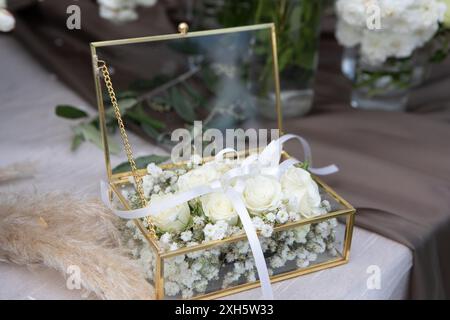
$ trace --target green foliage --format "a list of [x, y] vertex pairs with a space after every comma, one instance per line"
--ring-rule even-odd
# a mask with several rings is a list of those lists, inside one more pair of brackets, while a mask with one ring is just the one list
[[310, 164], [308, 161], [303, 161], [305, 162], [301, 162], [295, 165], [297, 167], [303, 169], [307, 171], [309, 170]]
[[[100, 131], [96, 126], [91, 123], [79, 123], [74, 129], [75, 136], [74, 137], [71, 148], [74, 150], [84, 141], [87, 141], [92, 143], [101, 149], [103, 149], [103, 144]], [[108, 142], [109, 151], [113, 154], [118, 154], [120, 151], [120, 145], [110, 138]]]
[[183, 94], [180, 90], [174, 87], [169, 92], [170, 104], [181, 118], [190, 123], [191, 123], [195, 120], [196, 116], [194, 108], [196, 108], [192, 104]]
[[86, 112], [80, 109], [70, 105], [58, 105], [55, 109], [55, 114], [60, 117], [68, 119], [77, 119], [87, 117], [88, 115]]
[[154, 119], [146, 113], [143, 109], [142, 105], [139, 105], [138, 107], [133, 110], [128, 110], [125, 115], [128, 117], [141, 124], [145, 124], [151, 127], [156, 130], [160, 130], [165, 128], [166, 127], [164, 123], [155, 119]]
[[[225, 27], [229, 27], [252, 24], [274, 22], [276, 26], [280, 73], [290, 65], [295, 65], [307, 69], [314, 69], [316, 64], [316, 56], [318, 37], [322, 7], [322, 0], [293, 0], [289, 1], [285, 0], [273, 1], [249, 0], [243, 0], [239, 1], [225, 1], [217, 16], [219, 23]], [[266, 43], [256, 49], [258, 54], [270, 56], [270, 48]]]
[[[142, 107], [131, 91], [127, 91], [116, 95], [121, 98], [118, 102], [121, 115], [130, 118], [139, 124], [147, 126], [152, 129], [144, 130], [146, 132], [152, 130], [152, 137], [156, 138], [159, 134], [158, 130], [165, 128], [164, 123], [154, 119], [149, 115], [143, 111]], [[78, 124], [73, 128], [74, 134], [71, 145], [71, 150], [75, 151], [83, 142], [87, 141], [92, 143], [103, 150], [103, 143], [101, 137], [99, 116], [94, 117]], [[60, 105], [55, 108], [55, 113], [59, 116], [67, 119], [76, 120], [84, 118], [88, 116], [85, 112], [73, 106]], [[117, 121], [113, 108], [109, 107], [105, 112], [105, 123], [108, 133], [115, 133], [117, 126]], [[113, 154], [118, 154], [121, 148], [119, 144], [112, 139], [108, 139], [108, 143], [109, 151]]]
[[433, 39], [432, 44], [434, 50], [431, 55], [429, 61], [432, 63], [440, 63], [444, 61], [448, 56], [450, 52], [450, 29], [443, 27], [445, 26], [441, 26]]

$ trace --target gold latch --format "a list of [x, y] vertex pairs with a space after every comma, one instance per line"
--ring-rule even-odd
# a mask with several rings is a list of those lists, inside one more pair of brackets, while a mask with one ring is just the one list
[[179, 33], [184, 34], [182, 35], [186, 35], [187, 34], [189, 29], [189, 25], [185, 22], [181, 22], [180, 24], [179, 22], [178, 29]]

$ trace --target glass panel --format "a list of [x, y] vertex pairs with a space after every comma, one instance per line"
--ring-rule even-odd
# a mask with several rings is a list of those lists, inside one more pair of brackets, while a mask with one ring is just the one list
[[[95, 49], [99, 60], [104, 60], [109, 68], [115, 92], [125, 120], [126, 129], [134, 131], [146, 141], [170, 149], [181, 137], [170, 138], [175, 129], [187, 129], [192, 138], [202, 135], [208, 129], [218, 129], [223, 132], [227, 129], [252, 128], [254, 123], [260, 116], [259, 110], [263, 107], [276, 109], [276, 103], [273, 56], [261, 52], [271, 52], [272, 46], [270, 26], [261, 29], [209, 35], [177, 37], [169, 40], [102, 46]], [[106, 123], [108, 128], [111, 151], [121, 156], [112, 158], [113, 167], [126, 159], [121, 147], [120, 139], [117, 133], [117, 124], [112, 111], [109, 97], [101, 78], [103, 95], [102, 99], [106, 109]], [[216, 142], [217, 148], [205, 148], [212, 138], [208, 136], [195, 142], [195, 153], [208, 156], [225, 147], [228, 137]], [[132, 139], [132, 146], [136, 154], [149, 154], [149, 144]], [[241, 146], [236, 143], [230, 146], [240, 150]], [[244, 137], [244, 141], [250, 143], [251, 136]], [[270, 129], [268, 138], [261, 142], [265, 145], [270, 138]], [[230, 142], [235, 141], [235, 137], [230, 136]]]
[[342, 203], [338, 202], [338, 201], [334, 196], [327, 192], [326, 191], [323, 187], [319, 186], [320, 196], [321, 194], [321, 199], [327, 201], [329, 205], [329, 212], [334, 212], [339, 210], [348, 209], [346, 206], [342, 205]]
[[[281, 1], [247, 0], [231, 1], [195, 0], [188, 10], [187, 16], [191, 17], [193, 26], [198, 30], [268, 22], [275, 22], [277, 26], [278, 49], [281, 86], [282, 111], [285, 117], [300, 116], [306, 114], [311, 109], [313, 100], [313, 88], [315, 73], [317, 68], [321, 15], [324, 1], [298, 0]], [[267, 117], [276, 119], [277, 114], [271, 107], [264, 111]], [[332, 1], [328, 1], [330, 5]]]
[[[141, 222], [132, 220], [120, 220], [124, 223], [121, 228], [122, 233], [121, 234], [123, 243], [131, 250], [132, 257], [141, 265], [146, 277], [150, 284], [154, 285], [154, 280], [156, 276], [156, 267], [157, 251], [155, 247], [149, 243], [139, 227], [139, 224], [142, 224], [141, 227], [145, 227], [143, 219]], [[131, 183], [119, 187], [118, 191], [123, 195], [123, 200], [128, 201], [128, 200], [127, 196], [132, 187]], [[118, 209], [124, 210], [128, 209], [123, 204], [117, 195], [113, 192], [113, 199], [114, 207]], [[130, 205], [131, 201], [127, 203]]]
[[[248, 241], [244, 240], [229, 244], [219, 245], [211, 249], [195, 251], [191, 253], [170, 258], [165, 260], [164, 266], [165, 298], [170, 299], [189, 298], [256, 281], [258, 277]], [[344, 248], [346, 226], [338, 222], [335, 217], [321, 222], [275, 232], [268, 238], [260, 236], [260, 241], [263, 249], [270, 275], [274, 276], [298, 270], [307, 269], [317, 264], [341, 259]]]

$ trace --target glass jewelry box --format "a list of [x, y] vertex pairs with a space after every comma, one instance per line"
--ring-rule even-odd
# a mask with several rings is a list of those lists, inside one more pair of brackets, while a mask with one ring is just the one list
[[[308, 172], [308, 161], [295, 163], [286, 151], [278, 150], [280, 154], [280, 165], [276, 164], [277, 171], [284, 161], [291, 165], [278, 175], [261, 174], [266, 169], [255, 156], [274, 145], [282, 133], [281, 96], [277, 63], [285, 63], [277, 57], [276, 31], [274, 23], [208, 31], [189, 32], [184, 22], [179, 26], [180, 33], [91, 43], [94, 78], [99, 109], [99, 123], [96, 124], [101, 130], [108, 181], [106, 188], [108, 201], [127, 218], [127, 213], [164, 202], [167, 206], [150, 216], [140, 215], [127, 224], [130, 241], [134, 243], [135, 257], [144, 265], [149, 282], [154, 286], [157, 299], [212, 299], [260, 286], [260, 275], [267, 272], [271, 282], [281, 281], [348, 262], [352, 237], [355, 209], [321, 180]], [[145, 151], [145, 140], [169, 150], [172, 148], [173, 161], [174, 140], [173, 134], [178, 129], [191, 134], [188, 148], [181, 148], [185, 154], [170, 163], [155, 165], [147, 162], [160, 161], [159, 157], [134, 157]], [[209, 187], [212, 190], [168, 208], [173, 196], [197, 190], [202, 187], [192, 182], [199, 180], [212, 184]], [[222, 152], [224, 141], [218, 141], [221, 133], [225, 133], [223, 140], [242, 143], [237, 150]], [[276, 124], [264, 119], [262, 109], [275, 108], [278, 115]], [[222, 181], [232, 172], [240, 172], [241, 176], [229, 178], [229, 185], [216, 189], [213, 184]], [[209, 138], [210, 145], [205, 146], [205, 140], [195, 141], [198, 136], [204, 138], [210, 128], [215, 139]], [[121, 152], [116, 146], [118, 143], [113, 133], [118, 129], [124, 147]], [[250, 177], [248, 168], [256, 164], [260, 176]], [[229, 140], [227, 135], [230, 129], [243, 128]], [[138, 140], [127, 135], [130, 129], [144, 139]], [[258, 143], [254, 149], [251, 143], [251, 138], [257, 136]], [[234, 202], [242, 201], [246, 209], [239, 209]], [[256, 252], [263, 253], [262, 266]], [[240, 190], [235, 199], [231, 193]], [[236, 179], [243, 184], [239, 190]], [[144, 151], [135, 148], [144, 145]], [[263, 137], [269, 140], [261, 144]], [[255, 232], [256, 240], [250, 236]], [[128, 161], [118, 166], [125, 159]]]

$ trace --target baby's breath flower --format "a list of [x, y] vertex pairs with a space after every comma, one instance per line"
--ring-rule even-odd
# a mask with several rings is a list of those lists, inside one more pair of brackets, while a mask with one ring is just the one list
[[267, 213], [265, 217], [267, 221], [272, 222], [274, 222], [276, 218], [275, 214], [272, 212], [268, 212], [270, 213]]
[[164, 233], [160, 238], [160, 242], [165, 245], [170, 245], [170, 244], [172, 241], [172, 235], [169, 233]]
[[192, 238], [192, 232], [188, 230], [186, 231], [185, 231], [180, 234], [180, 238], [185, 242], [189, 242]]
[[165, 293], [169, 296], [174, 296], [178, 294], [180, 292], [180, 288], [178, 284], [174, 282], [170, 281], [166, 281], [164, 285]]
[[267, 224], [263, 224], [263, 226], [261, 228], [261, 235], [264, 237], [268, 238], [272, 235], [273, 231], [273, 227], [272, 226]]
[[264, 222], [261, 218], [257, 216], [258, 217], [253, 217], [252, 220], [253, 224], [256, 229], [260, 230], [264, 224]]
[[287, 210], [281, 210], [277, 212], [276, 218], [277, 222], [282, 223], [280, 224], [286, 223], [289, 219], [289, 214], [285, 211]]
[[275, 268], [279, 268], [283, 266], [284, 266], [285, 262], [286, 261], [279, 256], [277, 255], [273, 257], [272, 258], [270, 261], [270, 265], [271, 267], [277, 269]]
[[178, 249], [179, 248], [177, 243], [175, 242], [174, 242], [170, 245], [169, 249], [170, 251], [174, 251]]

